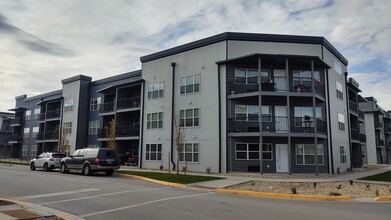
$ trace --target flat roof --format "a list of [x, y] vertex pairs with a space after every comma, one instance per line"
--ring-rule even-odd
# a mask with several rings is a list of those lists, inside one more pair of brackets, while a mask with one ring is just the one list
[[226, 32], [220, 34], [209, 37], [195, 41], [175, 47], [157, 52], [152, 54], [140, 57], [140, 61], [143, 63], [161, 58], [183, 52], [198, 48], [205, 46], [223, 41], [233, 40], [244, 41], [272, 42], [292, 43], [311, 44], [317, 44], [322, 45], [325, 47], [343, 63], [348, 66], [348, 61], [334, 46], [323, 37], [315, 36], [286, 35], [272, 34], [246, 33], [230, 32]]

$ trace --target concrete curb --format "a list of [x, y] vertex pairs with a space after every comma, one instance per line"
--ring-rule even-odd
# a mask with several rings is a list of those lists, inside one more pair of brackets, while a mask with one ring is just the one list
[[9, 199], [3, 198], [0, 197], [0, 200], [6, 201], [17, 204], [18, 205], [25, 209], [28, 208], [29, 208], [25, 203], [18, 201]]
[[119, 174], [119, 175], [136, 179], [157, 184], [169, 186], [180, 188], [184, 188], [187, 186], [183, 184], [169, 182], [157, 180], [145, 177], [135, 175], [127, 174]]
[[353, 198], [345, 196], [328, 196], [308, 195], [287, 194], [271, 193], [261, 192], [247, 191], [237, 190], [219, 189], [215, 189], [214, 192], [219, 192], [233, 194], [246, 195], [263, 197], [276, 198], [286, 199], [299, 200], [310, 200], [331, 201], [354, 201]]
[[380, 196], [375, 198], [374, 197], [373, 201], [391, 201], [391, 196]]

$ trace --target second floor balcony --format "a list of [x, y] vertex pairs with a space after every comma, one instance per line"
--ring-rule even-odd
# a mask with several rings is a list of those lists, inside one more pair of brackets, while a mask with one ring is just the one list
[[12, 143], [17, 143], [21, 142], [22, 138], [21, 135], [15, 134], [13, 134], [8, 137], [8, 141]]
[[358, 108], [357, 103], [352, 102], [354, 101], [349, 100], [349, 110], [352, 112], [357, 114], [358, 112]]
[[117, 101], [117, 105], [116, 108], [117, 110], [130, 109], [135, 108], [139, 108], [141, 105], [140, 97], [133, 97], [131, 98], [118, 99]]
[[356, 129], [353, 129], [352, 127], [351, 132], [351, 139], [354, 140], [359, 141], [360, 139], [360, 131]]
[[[140, 133], [140, 129], [138, 125], [131, 125], [129, 126], [116, 126], [115, 137], [122, 138], [127, 138], [125, 137], [132, 138], [139, 137]], [[107, 130], [104, 128], [100, 128], [102, 129], [98, 129], [98, 138], [103, 139], [108, 139], [108, 137]]]
[[114, 102], [109, 102], [105, 103], [99, 104], [99, 113], [103, 114], [104, 113], [109, 113], [114, 112]]
[[16, 117], [10, 120], [10, 126], [19, 126], [23, 125], [23, 119], [20, 117]]
[[36, 134], [36, 139], [39, 140], [53, 140], [55, 141], [59, 139], [59, 131], [46, 131], [45, 133], [41, 132]]

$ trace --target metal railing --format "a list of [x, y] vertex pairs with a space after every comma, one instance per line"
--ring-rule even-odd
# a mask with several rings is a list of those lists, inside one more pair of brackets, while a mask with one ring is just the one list
[[360, 142], [366, 142], [366, 134], [360, 133]]
[[10, 120], [10, 124], [11, 126], [14, 125], [22, 125], [23, 123], [23, 121], [21, 117], [16, 117]]
[[117, 101], [117, 110], [133, 108], [136, 108], [141, 106], [140, 103], [141, 105], [140, 97], [131, 97], [133, 98], [129, 98], [119, 99]]
[[350, 110], [355, 113], [358, 113], [357, 103], [352, 102], [354, 101], [349, 100], [349, 110]]
[[105, 103], [99, 104], [99, 113], [103, 113], [114, 112], [114, 102], [107, 102], [109, 103]]
[[385, 144], [384, 140], [377, 139], [376, 142], [376, 146], [384, 146], [384, 142]]
[[359, 116], [359, 120], [360, 119], [364, 120], [364, 112], [363, 112], [359, 110], [358, 112]]
[[13, 141], [20, 142], [22, 139], [21, 135], [13, 134], [8, 137], [8, 141]]
[[46, 119], [46, 113], [41, 113], [37, 115], [37, 120], [40, 121], [45, 121]]
[[[44, 140], [58, 140], [59, 138], [59, 131], [46, 131], [44, 135]], [[39, 132], [37, 136], [39, 136], [40, 133]]]
[[59, 109], [55, 109], [57, 110], [51, 110], [46, 112], [46, 120], [49, 119], [51, 119], [60, 118], [61, 112], [61, 110]]
[[[134, 125], [132, 126], [117, 126], [116, 129], [115, 133], [115, 137], [136, 137], [140, 135], [140, 130], [139, 125]], [[102, 128], [98, 129], [98, 138], [107, 138], [106, 130], [105, 128]]]
[[354, 140], [355, 140], [359, 141], [360, 139], [360, 131], [356, 129], [353, 129], [352, 127], [351, 132], [351, 139]]

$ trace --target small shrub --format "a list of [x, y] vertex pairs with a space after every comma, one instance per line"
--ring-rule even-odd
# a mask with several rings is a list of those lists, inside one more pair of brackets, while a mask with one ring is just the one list
[[349, 180], [350, 185], [353, 185], [353, 180]]
[[292, 187], [291, 190], [292, 194], [297, 194], [297, 191], [295, 187]]
[[379, 191], [378, 188], [376, 188], [375, 193], [376, 197], [380, 196], [379, 195]]
[[316, 189], [317, 184], [315, 181], [313, 184], [314, 189], [315, 187]]
[[338, 176], [340, 173], [340, 168], [338, 166], [337, 171]]
[[160, 165], [159, 169], [162, 170], [164, 169], [164, 166], [162, 165]]
[[255, 182], [254, 181], [251, 183], [253, 187], [254, 185], [255, 187]]
[[339, 185], [335, 187], [338, 189], [341, 189], [342, 187], [342, 185], [340, 183]]
[[182, 172], [186, 172], [187, 171], [187, 167], [185, 166], [183, 167], [182, 168]]
[[329, 195], [332, 196], [341, 196], [341, 194], [337, 192], [330, 192]]
[[207, 168], [206, 166], [206, 170], [207, 174], [210, 174], [211, 172], [211, 167], [209, 165]]

